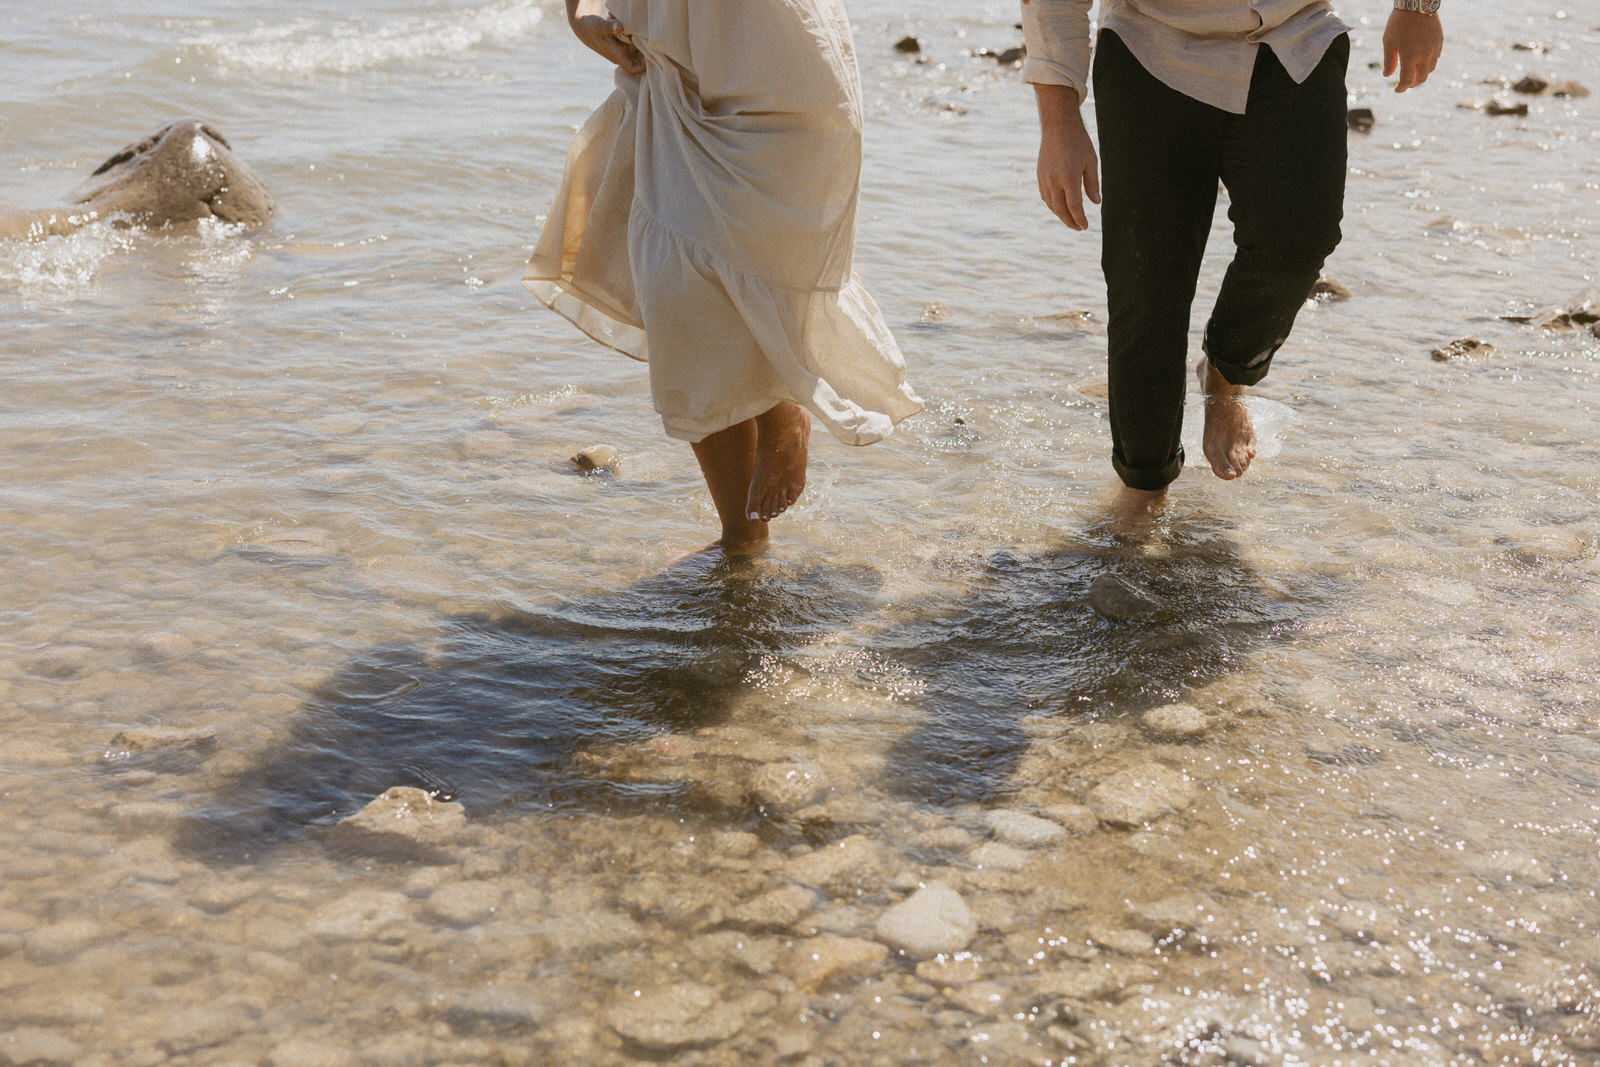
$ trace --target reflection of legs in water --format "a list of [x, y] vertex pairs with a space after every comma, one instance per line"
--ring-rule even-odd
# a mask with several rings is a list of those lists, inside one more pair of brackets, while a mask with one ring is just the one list
[[1242, 476], [1255, 456], [1257, 442], [1245, 397], [1245, 387], [1228, 383], [1207, 360], [1202, 358], [1195, 368], [1204, 400], [1205, 415], [1203, 441], [1203, 451], [1218, 478], [1229, 480]]
[[762, 550], [768, 539], [768, 522], [796, 502], [805, 484], [810, 423], [810, 415], [793, 403], [783, 402], [759, 416], [707, 436], [692, 446], [711, 492], [722, 526], [722, 535], [716, 545], [728, 553], [745, 554]]

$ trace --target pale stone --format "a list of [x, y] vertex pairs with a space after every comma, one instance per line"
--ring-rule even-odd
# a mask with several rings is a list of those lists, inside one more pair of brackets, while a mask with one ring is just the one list
[[137, 649], [147, 658], [158, 661], [167, 661], [179, 659], [192, 654], [196, 648], [195, 642], [185, 635], [173, 631], [156, 630], [143, 633], [136, 642]]
[[1035, 981], [1036, 993], [1046, 996], [1058, 996], [1074, 1000], [1090, 1000], [1108, 996], [1122, 989], [1122, 979], [1114, 969], [1095, 963], [1077, 963], [1062, 966], [1058, 969], [1040, 974]]
[[24, 1026], [11, 1029], [0, 1035], [0, 1064], [28, 1067], [32, 1065], [77, 1065], [82, 1057], [82, 1046], [63, 1035], [40, 1027]]
[[745, 858], [755, 854], [761, 847], [760, 839], [755, 833], [724, 831], [715, 834], [712, 840], [713, 849], [721, 855], [737, 858]]
[[785, 872], [792, 880], [807, 885], [819, 886], [835, 891], [860, 887], [880, 875], [885, 866], [882, 848], [877, 842], [863, 835], [852, 835], [787, 862]]
[[795, 942], [788, 970], [802, 992], [815, 992], [836, 980], [868, 974], [878, 969], [889, 956], [889, 948], [880, 942], [826, 934]]
[[623, 997], [608, 1013], [608, 1020], [613, 1029], [624, 1038], [647, 1049], [665, 1051], [729, 1039], [743, 1028], [745, 1016], [737, 1007], [724, 1002], [714, 989], [701, 984], [684, 982]]
[[1006, 1005], [1008, 990], [1006, 986], [994, 981], [981, 981], [943, 991], [945, 998], [954, 1005], [973, 1014], [994, 1017], [1007, 1014]]
[[1487, 879], [1500, 883], [1518, 883], [1539, 888], [1551, 886], [1557, 880], [1548, 863], [1533, 855], [1505, 850], [1498, 850], [1476, 860], [1473, 865], [1475, 871]]
[[910, 897], [886, 910], [876, 925], [876, 936], [894, 948], [914, 957], [924, 958], [962, 951], [977, 935], [977, 925], [965, 901], [958, 892], [941, 883], [934, 882], [919, 890]]
[[785, 886], [742, 902], [728, 912], [727, 921], [732, 925], [754, 930], [781, 930], [789, 927], [811, 912], [815, 903], [813, 893], [799, 886]]
[[495, 913], [504, 898], [504, 891], [500, 886], [482, 881], [447, 884], [434, 891], [428, 898], [423, 909], [426, 916], [436, 921], [455, 926], [471, 926], [483, 921]]
[[391, 787], [354, 814], [340, 821], [336, 829], [342, 834], [394, 839], [417, 843], [433, 844], [448, 840], [466, 825], [465, 807], [458, 803], [438, 800], [424, 790], [411, 787]]
[[292, 527], [288, 528], [259, 528], [241, 535], [238, 542], [241, 547], [259, 552], [295, 559], [317, 558], [337, 554], [337, 541], [329, 531], [313, 527]]
[[401, 893], [372, 889], [358, 889], [317, 912], [307, 926], [311, 933], [321, 938], [344, 940], [403, 940], [410, 915], [410, 900]]
[[1090, 808], [1084, 805], [1069, 803], [1058, 803], [1045, 806], [1041, 809], [1043, 814], [1074, 834], [1084, 834], [1092, 832], [1098, 827], [1100, 820]]
[[916, 977], [933, 985], [941, 987], [961, 985], [979, 980], [982, 972], [982, 966], [979, 960], [968, 954], [962, 954], [953, 958], [945, 956], [919, 962], [915, 969]]
[[968, 852], [978, 841], [972, 833], [960, 827], [951, 825], [938, 827], [913, 834], [906, 842], [911, 848], [957, 853]]
[[1064, 827], [1050, 820], [1015, 810], [995, 810], [987, 813], [985, 819], [998, 840], [1007, 845], [1028, 848], [1048, 847], [1063, 842], [1068, 835]]
[[1149, 955], [1155, 952], [1155, 939], [1149, 934], [1141, 931], [1122, 928], [1096, 927], [1087, 931], [1089, 939], [1097, 944], [1126, 955]]
[[79, 644], [64, 644], [48, 648], [37, 654], [29, 661], [28, 666], [33, 673], [52, 678], [67, 678], [79, 674], [93, 663], [97, 653], [91, 646]]
[[31, 962], [43, 964], [59, 963], [70, 959], [86, 949], [110, 938], [113, 931], [101, 924], [87, 919], [70, 919], [40, 927], [25, 935], [24, 950], [26, 956]]
[[969, 855], [968, 859], [977, 869], [989, 871], [1009, 872], [1020, 870], [1028, 864], [1031, 858], [1027, 851], [996, 841], [990, 841], [980, 846]]
[[762, 807], [779, 812], [792, 812], [818, 802], [827, 792], [829, 787], [821, 768], [815, 764], [804, 761], [763, 765], [751, 775], [748, 787], [749, 798]]
[[302, 1038], [294, 1038], [273, 1047], [267, 1059], [268, 1067], [359, 1067], [362, 1061], [356, 1052], [342, 1045]]
[[1209, 728], [1209, 720], [1205, 713], [1192, 705], [1180, 703], [1156, 708], [1146, 712], [1141, 719], [1141, 726], [1155, 737], [1167, 740], [1187, 740], [1203, 736]]
[[1147, 764], [1111, 775], [1092, 790], [1088, 798], [1089, 806], [1102, 821], [1121, 827], [1140, 826], [1187, 807], [1193, 801], [1195, 790], [1191, 782], [1181, 772], [1156, 764]]

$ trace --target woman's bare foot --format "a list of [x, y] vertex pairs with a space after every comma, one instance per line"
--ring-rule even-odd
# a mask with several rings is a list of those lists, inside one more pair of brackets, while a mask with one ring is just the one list
[[1227, 480], [1236, 479], [1245, 473], [1256, 453], [1257, 442], [1245, 397], [1245, 387], [1230, 384], [1210, 365], [1209, 360], [1202, 358], [1195, 368], [1204, 397], [1205, 418], [1203, 438], [1203, 451], [1217, 477]]
[[805, 486], [807, 470], [810, 414], [793, 402], [782, 402], [755, 419], [757, 434], [755, 468], [749, 484], [745, 516], [752, 522], [764, 523], [780, 515], [798, 500]]
[[1141, 542], [1147, 540], [1165, 504], [1167, 496], [1167, 489], [1151, 491], [1135, 489], [1124, 485], [1119, 487], [1105, 514], [1096, 527], [1113, 536], [1124, 540]]

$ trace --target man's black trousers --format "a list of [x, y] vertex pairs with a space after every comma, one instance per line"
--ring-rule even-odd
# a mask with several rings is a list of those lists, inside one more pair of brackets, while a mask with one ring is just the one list
[[1103, 269], [1108, 289], [1109, 395], [1114, 467], [1126, 486], [1152, 491], [1167, 486], [1182, 470], [1181, 426], [1186, 382], [1190, 311], [1220, 184], [1227, 188], [1236, 249], [1204, 333], [1204, 352], [1221, 376], [1235, 385], [1252, 385], [1266, 376], [1273, 354], [1282, 346], [1326, 259], [1339, 242], [1346, 169], [1348, 35], [1339, 36], [1304, 83], [1295, 83], [1268, 46], [1259, 47], [1245, 115], [1229, 113], [1171, 89], [1145, 69], [1113, 32], [1100, 33], [1092, 72], [1102, 170]]

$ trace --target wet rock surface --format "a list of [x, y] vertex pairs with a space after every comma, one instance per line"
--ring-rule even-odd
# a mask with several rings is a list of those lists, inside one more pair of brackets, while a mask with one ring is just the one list
[[915, 958], [926, 958], [945, 953], [959, 952], [970, 944], [977, 932], [977, 924], [961, 894], [947, 885], [932, 883], [918, 890], [909, 897], [885, 911], [876, 924], [876, 936], [891, 947]]
[[1492, 345], [1474, 338], [1462, 338], [1431, 350], [1431, 358], [1437, 362], [1461, 361], [1486, 355], [1493, 351]]

